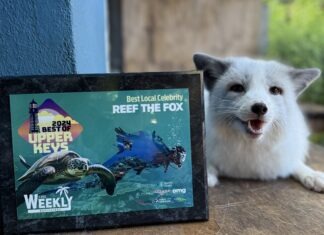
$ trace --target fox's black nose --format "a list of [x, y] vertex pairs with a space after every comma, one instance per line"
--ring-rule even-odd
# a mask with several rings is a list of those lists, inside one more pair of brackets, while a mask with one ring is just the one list
[[252, 104], [251, 111], [254, 113], [260, 116], [261, 115], [265, 115], [268, 109], [266, 105], [263, 103], [255, 103], [253, 106]]

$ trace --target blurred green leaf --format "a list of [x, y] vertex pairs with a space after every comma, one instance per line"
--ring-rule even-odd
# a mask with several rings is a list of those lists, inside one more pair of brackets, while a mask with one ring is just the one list
[[319, 145], [324, 145], [324, 133], [315, 133], [317, 134], [313, 134], [310, 136], [310, 140], [314, 143], [321, 144]]
[[[267, 52], [267, 57], [271, 58], [275, 58], [297, 67], [303, 68], [308, 67], [317, 67], [324, 71], [324, 0], [288, 0], [266, 0], [269, 10], [269, 46]], [[324, 104], [324, 79], [319, 79], [301, 96], [302, 101]]]

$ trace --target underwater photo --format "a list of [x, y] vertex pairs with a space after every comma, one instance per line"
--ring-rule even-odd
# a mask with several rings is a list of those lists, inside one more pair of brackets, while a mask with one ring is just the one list
[[161, 90], [147, 90], [96, 92], [87, 92], [31, 94], [10, 95], [14, 166], [16, 185], [17, 214], [19, 220], [58, 217], [163, 209], [193, 207], [193, 201], [189, 101], [188, 89], [165, 89]]

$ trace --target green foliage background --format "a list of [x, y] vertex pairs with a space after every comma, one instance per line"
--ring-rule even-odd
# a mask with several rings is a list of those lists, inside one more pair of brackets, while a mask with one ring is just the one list
[[[269, 13], [269, 43], [267, 53], [268, 57], [278, 59], [297, 67], [303, 68], [308, 67], [317, 67], [324, 71], [324, 0], [268, 0], [264, 2], [268, 5]], [[322, 75], [322, 78], [315, 82], [301, 97], [302, 101], [324, 104], [324, 80]]]

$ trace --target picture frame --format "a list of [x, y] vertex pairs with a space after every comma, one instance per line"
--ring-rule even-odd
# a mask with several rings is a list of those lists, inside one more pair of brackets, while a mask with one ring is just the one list
[[200, 72], [165, 72], [161, 73], [141, 73], [39, 76], [0, 78], [0, 143], [2, 147], [0, 158], [1, 225], [4, 234], [102, 229], [137, 225], [208, 220], [206, 170], [203, 145], [204, 125], [204, 117], [202, 91], [202, 76]]

